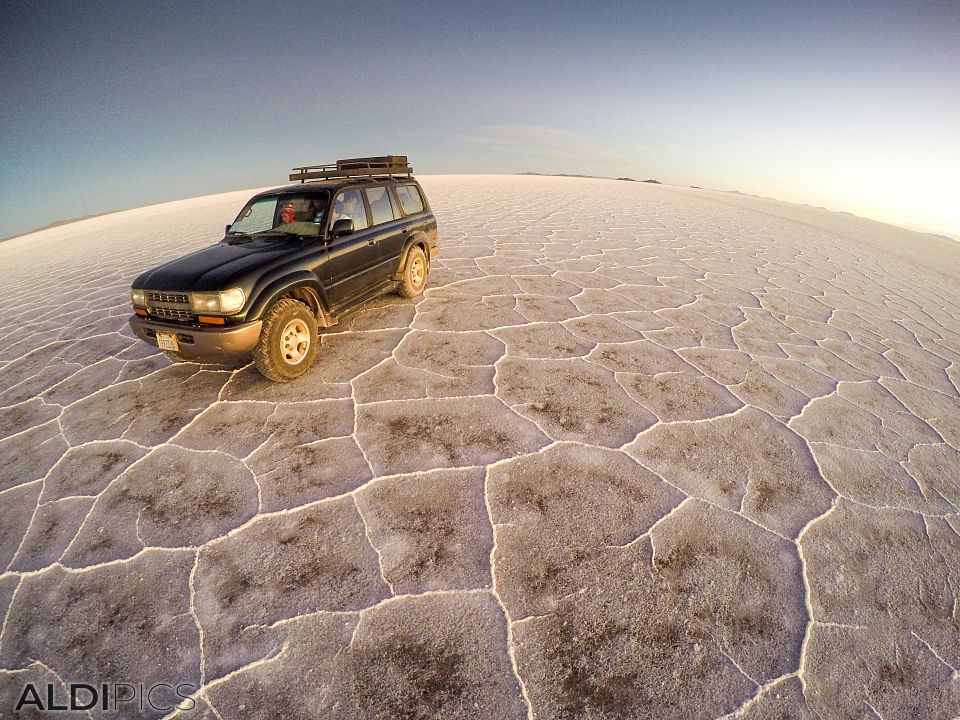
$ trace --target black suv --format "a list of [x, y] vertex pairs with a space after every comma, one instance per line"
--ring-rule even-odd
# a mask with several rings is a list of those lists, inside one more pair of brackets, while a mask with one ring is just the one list
[[131, 297], [135, 312], [129, 323], [138, 337], [178, 358], [217, 361], [227, 355], [251, 352], [258, 370], [271, 381], [291, 381], [308, 370], [316, 353], [319, 327], [333, 326], [343, 314], [392, 289], [409, 298], [422, 292], [438, 248], [437, 223], [404, 155], [339, 160], [336, 164], [296, 168], [289, 178], [301, 182], [255, 195], [226, 229], [223, 241], [143, 273], [132, 284]]

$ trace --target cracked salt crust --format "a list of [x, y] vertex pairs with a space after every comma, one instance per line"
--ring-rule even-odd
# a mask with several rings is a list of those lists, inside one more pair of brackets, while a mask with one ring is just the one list
[[[819, 210], [713, 192], [572, 178], [438, 176], [421, 178], [441, 224], [442, 250], [421, 298], [382, 297], [323, 333], [315, 368], [290, 386], [267, 383], [244, 361], [220, 366], [176, 365], [132, 336], [126, 324], [129, 280], [145, 268], [205, 245], [249, 193], [232, 193], [103, 216], [0, 244], [0, 279], [5, 289], [0, 327], [0, 713], [27, 678], [193, 681], [199, 710], [222, 720], [257, 707], [265, 716], [624, 717], [953, 717], [960, 714], [960, 396], [960, 247], [898, 229]], [[296, 699], [281, 692], [294, 680], [305, 691]]]

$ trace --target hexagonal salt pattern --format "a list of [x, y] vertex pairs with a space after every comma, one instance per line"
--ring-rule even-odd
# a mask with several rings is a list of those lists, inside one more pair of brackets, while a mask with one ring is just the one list
[[729, 194], [590, 179], [450, 176], [422, 178], [441, 225], [442, 249], [420, 298], [382, 297], [323, 332], [315, 367], [293, 385], [269, 384], [243, 359], [228, 365], [177, 364], [130, 336], [128, 284], [141, 270], [209, 243], [249, 192], [201, 198], [91, 219], [0, 244], [0, 711], [5, 718], [25, 682], [111, 681], [192, 683], [196, 709], [174, 717], [501, 718], [951, 718], [960, 714], [960, 246], [848, 216]]

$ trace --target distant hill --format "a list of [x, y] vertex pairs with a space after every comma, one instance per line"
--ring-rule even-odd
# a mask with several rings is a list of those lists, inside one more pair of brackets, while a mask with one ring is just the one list
[[[608, 177], [577, 174], [561, 173], [543, 173], [529, 171], [525, 172], [517, 173], [518, 175], [552, 177], [570, 177], [579, 178], [602, 179], [615, 179]], [[636, 179], [629, 177], [619, 177], [615, 180], [621, 181], [638, 182]], [[654, 179], [648, 179], [641, 182], [656, 184], [663, 184], [659, 181]]]
[[580, 174], [558, 173], [542, 173], [529, 171], [516, 174], [521, 175], [551, 177], [571, 177], [578, 178], [601, 179], [612, 179], [599, 176], [586, 175]]
[[113, 210], [105, 212], [80, 216], [68, 219], [58, 220], [41, 227], [39, 227], [14, 235], [3, 238], [0, 238], [0, 242], [20, 237], [44, 230], [50, 229], [77, 222], [117, 212], [116, 210]]

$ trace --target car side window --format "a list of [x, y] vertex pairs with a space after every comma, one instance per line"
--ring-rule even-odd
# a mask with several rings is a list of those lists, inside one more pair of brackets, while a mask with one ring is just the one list
[[330, 228], [337, 220], [347, 218], [353, 220], [355, 232], [368, 227], [366, 211], [361, 191], [357, 189], [348, 189], [337, 195], [331, 211], [330, 222]]
[[422, 197], [418, 188], [414, 185], [398, 185], [396, 189], [404, 214], [411, 215], [419, 213], [424, 210], [424, 205]]
[[397, 214], [391, 197], [387, 187], [380, 186], [378, 187], [372, 187], [365, 190], [370, 207], [373, 223], [375, 225], [389, 222], [397, 218]]

